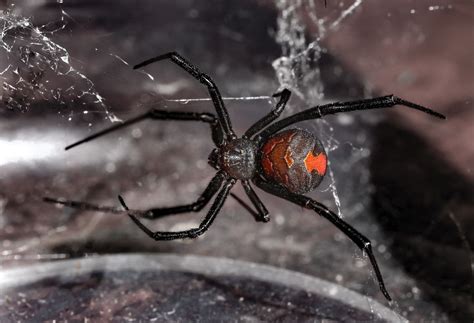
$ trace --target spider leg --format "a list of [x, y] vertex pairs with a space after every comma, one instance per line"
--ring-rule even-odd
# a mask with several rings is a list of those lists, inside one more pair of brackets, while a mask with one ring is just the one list
[[341, 112], [348, 112], [353, 111], [386, 108], [390, 108], [399, 105], [418, 110], [442, 119], [446, 119], [445, 116], [433, 110], [402, 99], [392, 95], [382, 96], [383, 97], [347, 102], [337, 102], [314, 107], [295, 114], [279, 121], [269, 126], [258, 135], [258, 140], [265, 138], [294, 123], [312, 119], [317, 119], [330, 114], [335, 114]]
[[195, 202], [188, 204], [179, 206], [149, 209], [149, 210], [141, 212], [133, 212], [134, 215], [138, 215], [141, 217], [149, 219], [156, 219], [170, 215], [185, 213], [190, 212], [198, 212], [206, 206], [210, 200], [217, 192], [222, 185], [226, 175], [222, 172], [220, 172], [215, 175], [199, 198]]
[[262, 201], [259, 198], [253, 189], [248, 181], [242, 181], [242, 184], [246, 193], [250, 200], [257, 210], [257, 212], [254, 216], [256, 221], [259, 222], [268, 222], [270, 219], [268, 215], [269, 213]]
[[354, 228], [339, 217], [322, 204], [306, 196], [292, 193], [284, 188], [262, 180], [255, 180], [257, 186], [263, 190], [271, 194], [287, 200], [300, 206], [314, 211], [328, 220], [355, 243], [361, 250], [367, 254], [374, 270], [382, 294], [390, 301], [392, 300], [388, 292], [385, 287], [385, 285], [375, 257], [372, 251], [370, 240], [363, 235]]
[[[199, 227], [183, 231], [173, 232], [166, 232], [160, 231], [154, 232], [149, 229], [131, 212], [127, 213], [134, 223], [151, 238], [158, 241], [161, 240], [172, 240], [188, 238], [196, 238], [205, 232], [210, 226], [221, 209], [231, 189], [235, 183], [235, 179], [229, 179], [224, 184], [217, 196], [203, 221], [200, 223]], [[129, 212], [129, 209], [120, 195], [119, 200], [123, 207]]]
[[211, 128], [212, 136], [214, 142], [217, 146], [222, 140], [223, 136], [222, 131], [216, 118], [213, 114], [209, 113], [187, 112], [181, 112], [153, 109], [143, 114], [135, 117], [124, 122], [105, 129], [89, 136], [66, 147], [65, 150], [68, 150], [79, 145], [92, 140], [109, 133], [146, 119], [163, 120], [195, 121], [199, 121], [209, 123]]
[[203, 73], [195, 66], [186, 60], [186, 59], [176, 52], [169, 52], [147, 60], [134, 66], [133, 68], [137, 69], [162, 60], [168, 59], [183, 69], [200, 82], [207, 87], [217, 113], [221, 125], [228, 139], [235, 139], [236, 136], [232, 128], [231, 121], [218, 88], [212, 79], [207, 75]]
[[[207, 205], [210, 200], [217, 192], [221, 186], [225, 177], [224, 173], [220, 172], [215, 175], [199, 198], [195, 202], [188, 204], [178, 206], [158, 208], [155, 208], [144, 211], [130, 210], [134, 215], [143, 218], [152, 219], [156, 219], [172, 215], [190, 212], [198, 212]], [[60, 204], [65, 206], [82, 210], [87, 210], [112, 213], [124, 213], [123, 208], [119, 208], [107, 206], [100, 206], [86, 202], [60, 199], [48, 197], [44, 197], [42, 201], [49, 203]]]
[[86, 202], [69, 200], [65, 200], [56, 198], [47, 197], [43, 197], [43, 201], [49, 203], [56, 204], [60, 204], [65, 206], [82, 210], [86, 210], [103, 212], [112, 213], [123, 213], [123, 210], [119, 208], [107, 206], [101, 206], [93, 204]]
[[291, 93], [288, 89], [283, 89], [282, 91], [274, 94], [273, 97], [279, 97], [280, 99], [276, 105], [270, 112], [255, 123], [246, 131], [243, 137], [245, 138], [249, 138], [260, 131], [280, 116], [284, 109], [289, 99], [290, 99]]
[[230, 193], [231, 198], [232, 197], [244, 208], [258, 221], [260, 215], [255, 211], [244, 201], [238, 196], [236, 194], [232, 193]]

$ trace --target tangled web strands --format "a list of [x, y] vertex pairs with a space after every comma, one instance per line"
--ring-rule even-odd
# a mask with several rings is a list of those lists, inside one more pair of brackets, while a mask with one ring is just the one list
[[71, 57], [66, 49], [51, 39], [54, 33], [65, 28], [66, 24], [64, 20], [58, 22], [40, 26], [35, 26], [29, 18], [22, 17], [7, 10], [0, 12], [0, 50], [1, 54], [0, 69], [0, 79], [2, 83], [0, 95], [4, 106], [8, 109], [25, 112], [42, 102], [49, 102], [48, 106], [52, 106], [59, 110], [60, 114], [68, 116], [71, 120], [78, 108], [104, 114], [111, 121], [116, 121], [115, 116], [110, 112], [102, 97], [96, 90], [92, 81], [71, 65]]

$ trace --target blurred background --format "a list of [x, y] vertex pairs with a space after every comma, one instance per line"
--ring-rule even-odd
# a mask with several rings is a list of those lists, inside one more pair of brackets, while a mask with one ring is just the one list
[[[330, 171], [321, 186], [309, 195], [322, 202], [371, 239], [385, 282], [395, 302], [390, 305], [394, 311], [414, 322], [467, 322], [474, 317], [473, 291], [474, 197], [474, 126], [473, 92], [474, 88], [474, 5], [472, 1], [405, 0], [381, 3], [374, 0], [335, 1], [303, 0], [167, 1], [9, 0], [1, 2], [0, 74], [0, 268], [101, 254], [143, 252], [189, 254], [239, 259], [294, 270], [339, 284], [384, 303], [370, 266], [355, 245], [324, 219], [258, 190], [272, 215], [269, 224], [258, 223], [230, 198], [210, 230], [197, 240], [156, 243], [144, 235], [124, 214], [98, 213], [42, 203], [42, 196], [57, 197], [119, 208], [116, 195], [120, 193], [134, 210], [192, 202], [200, 195], [215, 171], [206, 164], [212, 143], [208, 128], [200, 124], [146, 121], [66, 152], [63, 147], [89, 134], [154, 107], [180, 111], [214, 111], [207, 98], [206, 89], [174, 65], [163, 61], [135, 72], [130, 66], [174, 49], [215, 79], [226, 102], [235, 129], [240, 135], [275, 104], [270, 95], [286, 86], [294, 92], [285, 115], [327, 102], [393, 94], [446, 114], [446, 122], [402, 107], [384, 111], [369, 111], [338, 115], [298, 125], [316, 133], [324, 143], [330, 158]], [[148, 223], [157, 230], [180, 230], [199, 224], [200, 214], [188, 214]]]

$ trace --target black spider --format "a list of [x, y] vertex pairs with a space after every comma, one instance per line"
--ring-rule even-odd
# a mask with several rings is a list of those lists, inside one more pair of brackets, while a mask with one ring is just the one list
[[[385, 108], [401, 105], [418, 110], [440, 118], [445, 119], [443, 115], [424, 107], [391, 95], [370, 99], [347, 102], [337, 102], [314, 107], [298, 113], [273, 123], [282, 113], [291, 93], [286, 89], [273, 95], [280, 100], [273, 109], [249, 128], [242, 137], [238, 138], [234, 132], [222, 98], [216, 85], [208, 75], [201, 73], [198, 69], [176, 52], [172, 52], [145, 61], [133, 67], [136, 69], [168, 58], [207, 87], [218, 116], [210, 113], [180, 112], [153, 109], [146, 113], [87, 137], [65, 148], [69, 149], [108, 133], [145, 119], [166, 120], [199, 121], [209, 124], [216, 147], [209, 156], [209, 164], [218, 171], [200, 197], [194, 203], [172, 207], [150, 209], [146, 211], [130, 211], [120, 195], [119, 200], [134, 223], [150, 237], [156, 240], [170, 240], [186, 238], [196, 238], [208, 229], [221, 209], [229, 193], [255, 217], [256, 221], [265, 222], [269, 221], [268, 211], [251, 186], [250, 181], [266, 192], [316, 212], [327, 219], [346, 235], [363, 251], [367, 254], [374, 269], [380, 289], [387, 300], [391, 300], [371, 248], [372, 242], [322, 204], [301, 194], [312, 191], [320, 184], [326, 171], [327, 157], [321, 142], [311, 133], [298, 129], [283, 129], [295, 123], [306, 120], [320, 118], [329, 114], [352, 111]], [[217, 193], [217, 196], [199, 227], [179, 232], [153, 232], [143, 224], [138, 217], [153, 219], [180, 213], [200, 211]], [[93, 205], [88, 203], [45, 198], [47, 202], [58, 203], [83, 209], [118, 212], [117, 209]], [[229, 191], [239, 179], [255, 210]]]

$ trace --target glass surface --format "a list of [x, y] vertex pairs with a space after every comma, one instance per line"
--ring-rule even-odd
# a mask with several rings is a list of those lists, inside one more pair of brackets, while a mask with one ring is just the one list
[[0, 318], [2, 322], [65, 320], [118, 321], [169, 321], [178, 322], [201, 321], [240, 321], [345, 322], [363, 321], [368, 322], [405, 322], [400, 316], [374, 301], [368, 302], [364, 297], [339, 286], [312, 277], [281, 269], [233, 260], [191, 256], [139, 254], [93, 257], [18, 268], [0, 273]]

